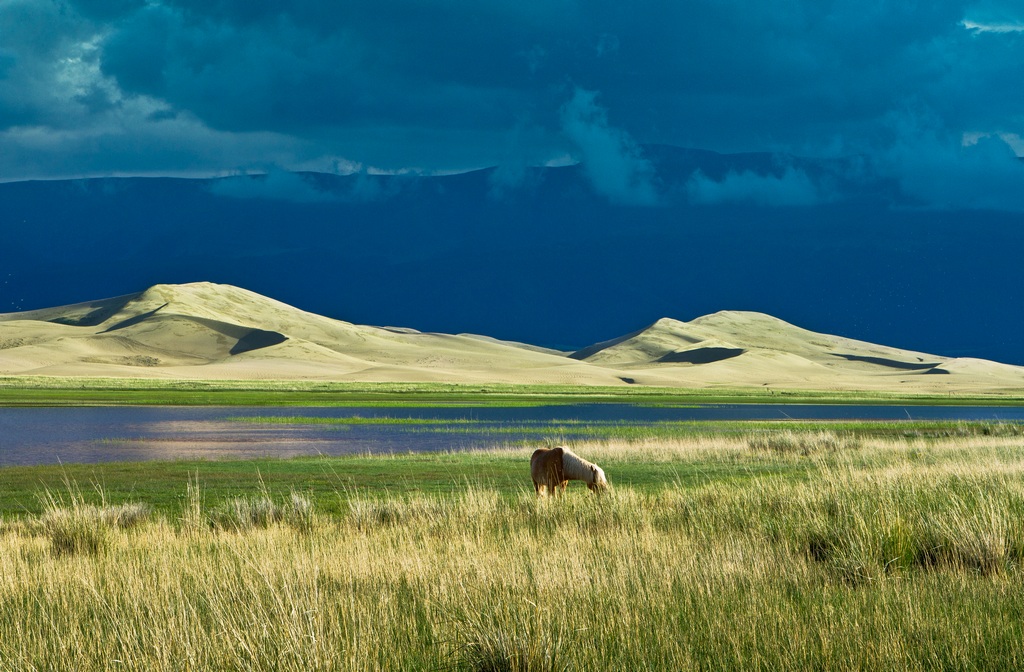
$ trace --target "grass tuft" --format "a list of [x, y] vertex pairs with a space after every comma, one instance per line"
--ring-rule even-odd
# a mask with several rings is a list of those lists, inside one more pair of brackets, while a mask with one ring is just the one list
[[471, 672], [558, 672], [569, 669], [563, 650], [565, 646], [560, 628], [545, 629], [542, 622], [534, 615], [511, 609], [499, 609], [480, 612], [469, 611], [459, 625], [460, 641], [456, 651], [454, 668]]
[[95, 488], [101, 504], [89, 503], [76, 483], [65, 478], [65, 493], [45, 490], [40, 497], [42, 504], [42, 513], [37, 522], [44, 535], [49, 538], [51, 551], [55, 555], [97, 554], [105, 548], [111, 529], [129, 529], [140, 526], [150, 518], [152, 512], [151, 507], [143, 503], [124, 503], [116, 505], [108, 504], [101, 488]]
[[309, 497], [293, 491], [284, 501], [276, 501], [266, 492], [250, 497], [232, 497], [209, 513], [210, 524], [216, 529], [238, 532], [257, 528], [266, 529], [277, 524], [285, 524], [299, 531], [311, 531], [314, 521], [314, 505]]

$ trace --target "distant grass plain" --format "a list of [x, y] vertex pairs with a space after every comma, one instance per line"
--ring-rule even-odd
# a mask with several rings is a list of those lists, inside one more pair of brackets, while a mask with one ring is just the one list
[[[267, 670], [366, 669], [563, 670], [622, 669], [1014, 669], [1024, 664], [1019, 644], [1024, 633], [1024, 428], [1017, 424], [962, 422], [773, 422], [601, 424], [572, 447], [605, 468], [615, 489], [600, 499], [578, 486], [556, 501], [536, 500], [527, 472], [532, 445], [464, 452], [276, 460], [121, 463], [0, 468], [0, 669], [200, 669]], [[430, 432], [438, 423], [396, 415], [386, 420]], [[245, 418], [246, 422], [350, 421], [336, 418]]]
[[963, 405], [1024, 406], [1024, 393], [915, 393], [872, 391], [833, 391], [740, 387], [692, 388], [641, 386], [606, 387], [593, 385], [426, 383], [380, 383], [301, 381], [271, 381], [161, 380], [129, 378], [98, 378], [31, 376], [0, 377], [0, 406], [121, 405], [262, 406], [371, 406], [394, 407], [523, 406], [592, 403], [629, 403], [647, 405], [681, 406], [701, 404], [743, 403], [923, 405]]

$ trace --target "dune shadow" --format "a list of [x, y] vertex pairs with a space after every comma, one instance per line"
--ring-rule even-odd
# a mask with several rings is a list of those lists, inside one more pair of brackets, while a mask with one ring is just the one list
[[849, 361], [860, 362], [882, 366], [900, 370], [928, 370], [938, 366], [939, 362], [908, 362], [879, 357], [865, 356], [846, 354], [836, 354], [835, 356], [843, 358]]
[[235, 355], [277, 345], [288, 340], [287, 336], [278, 332], [256, 329], [252, 329], [238, 340], [236, 344], [230, 349], [230, 355]]
[[146, 312], [124, 320], [115, 324], [99, 333], [107, 333], [126, 328], [142, 322], [148, 319], [164, 308], [169, 304], [166, 303], [153, 310]]
[[666, 354], [657, 360], [658, 363], [673, 363], [706, 364], [733, 358], [743, 354], [745, 350], [741, 348], [707, 347]]
[[94, 302], [88, 306], [93, 309], [83, 315], [70, 317], [62, 316], [49, 320], [50, 323], [81, 327], [96, 327], [107, 320], [117, 313], [138, 296], [137, 293], [111, 299]]

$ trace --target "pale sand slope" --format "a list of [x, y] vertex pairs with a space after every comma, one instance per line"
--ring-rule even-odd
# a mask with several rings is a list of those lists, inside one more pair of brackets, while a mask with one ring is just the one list
[[82, 304], [0, 316], [0, 374], [227, 379], [330, 379], [372, 381], [422, 381], [555, 383], [564, 384], [624, 384], [615, 370], [569, 359], [562, 353], [481, 337], [422, 333], [412, 330], [360, 326], [309, 313], [240, 288], [205, 283], [182, 285], [159, 285], [139, 294]]
[[569, 357], [628, 371], [655, 371], [682, 384], [707, 385], [774, 385], [791, 388], [843, 390], [913, 390], [925, 392], [986, 391], [1024, 392], [1024, 368], [975, 359], [945, 357], [879, 345], [805, 330], [773, 317], [756, 312], [722, 311], [687, 323], [665, 318], [640, 331], [586, 348]]
[[1024, 392], [1024, 368], [971, 359], [950, 359], [810, 332], [763, 314], [744, 312], [719, 312], [687, 323], [665, 318], [640, 331], [572, 354], [480, 336], [421, 333], [411, 329], [361, 326], [312, 314], [234, 286], [195, 283], [186, 285], [158, 285], [142, 293], [64, 307], [0, 315], [0, 375], [96, 376], [199, 379], [314, 379], [362, 381], [547, 383], [593, 385], [766, 386], [799, 389], [856, 390], [897, 390], [905, 392]]

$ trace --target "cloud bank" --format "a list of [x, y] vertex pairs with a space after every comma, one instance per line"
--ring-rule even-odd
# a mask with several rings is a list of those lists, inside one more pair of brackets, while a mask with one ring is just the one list
[[[1016, 86], [1024, 56], [1024, 9], [1010, 0], [940, 0], [930, 3], [863, 3], [856, 0], [794, 0], [785, 3], [715, 2], [627, 4], [609, 1], [542, 0], [423, 3], [415, 0], [269, 3], [233, 0], [8, 0], [0, 4], [0, 26], [16, 26], [0, 42], [0, 180], [106, 174], [227, 174], [273, 164], [288, 170], [338, 160], [397, 170], [451, 171], [497, 165], [510, 160], [506, 140], [519, 128], [514, 163], [539, 166], [567, 154], [579, 158], [593, 186], [615, 203], [648, 204], [656, 200], [656, 184], [636, 147], [650, 143], [705, 148], [722, 152], [767, 150], [813, 156], [839, 146], [871, 157], [917, 197], [940, 204], [947, 189], [927, 189], [928, 169], [913, 157], [931, 155], [951, 166], [956, 179], [931, 176], [948, 187], [960, 185], [970, 207], [1009, 207], [1006, 196], [982, 193], [1014, 179], [999, 151], [962, 150], [943, 138], [941, 156], [929, 135], [894, 135], [891, 119], [903, 109], [927, 109], [948, 138], [1024, 136], [1024, 87]], [[735, 176], [716, 187], [695, 179], [695, 198], [733, 198], [742, 191], [810, 198], [798, 175]]]

